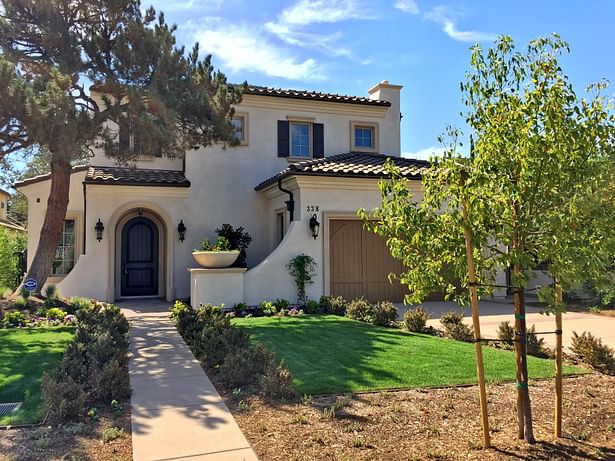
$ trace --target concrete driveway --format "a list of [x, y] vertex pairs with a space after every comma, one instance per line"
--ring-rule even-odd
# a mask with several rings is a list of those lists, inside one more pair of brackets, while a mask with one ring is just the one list
[[[571, 343], [572, 332], [575, 331], [580, 334], [584, 331], [589, 331], [594, 335], [602, 339], [604, 343], [615, 349], [615, 318], [607, 317], [594, 314], [573, 312], [563, 313], [563, 344], [566, 349]], [[484, 338], [496, 338], [499, 324], [504, 321], [509, 321], [512, 325], [514, 321], [514, 309], [512, 303], [508, 301], [481, 301], [479, 304], [481, 333]], [[450, 310], [464, 313], [464, 323], [472, 325], [470, 308], [462, 309], [454, 302], [426, 302], [422, 304], [431, 315], [428, 325], [439, 328], [441, 327], [439, 319], [442, 314]], [[537, 332], [555, 331], [555, 316], [540, 314], [540, 308], [528, 306], [526, 317], [528, 329], [534, 324]], [[555, 334], [538, 335], [544, 339], [546, 347], [553, 348], [555, 344]], [[414, 306], [406, 306], [400, 305], [401, 314]]]

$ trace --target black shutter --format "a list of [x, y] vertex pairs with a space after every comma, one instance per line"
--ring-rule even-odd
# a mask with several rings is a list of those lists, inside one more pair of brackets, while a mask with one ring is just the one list
[[324, 125], [319, 123], [314, 123], [312, 129], [313, 127], [313, 158], [324, 158]]
[[282, 120], [278, 120], [278, 157], [289, 157], [290, 144], [289, 133], [289, 122]]

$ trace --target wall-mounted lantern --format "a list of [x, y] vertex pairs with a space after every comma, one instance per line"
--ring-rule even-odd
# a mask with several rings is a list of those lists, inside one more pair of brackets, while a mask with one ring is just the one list
[[315, 239], [318, 237], [320, 224], [317, 219], [317, 215], [313, 214], [309, 221], [309, 226], [311, 230], [313, 238]]
[[182, 243], [185, 239], [185, 234], [187, 229], [184, 223], [183, 222], [183, 218], [178, 225], [177, 230], [179, 235], [179, 239]]
[[104, 228], [104, 226], [100, 219], [101, 218], [99, 218], [95, 226], [96, 236], [97, 241], [100, 242], [102, 239], [102, 235]]

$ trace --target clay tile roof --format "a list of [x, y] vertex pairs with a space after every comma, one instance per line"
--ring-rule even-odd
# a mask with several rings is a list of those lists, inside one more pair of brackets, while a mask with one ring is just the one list
[[389, 101], [371, 99], [367, 97], [343, 95], [304, 90], [280, 89], [253, 85], [249, 85], [242, 91], [246, 94], [279, 97], [297, 99], [302, 99], [346, 103], [388, 107], [392, 105]]
[[281, 178], [293, 175], [327, 176], [342, 177], [358, 177], [379, 178], [387, 176], [384, 166], [387, 159], [391, 159], [400, 170], [403, 175], [411, 179], [420, 179], [422, 171], [430, 165], [428, 161], [368, 153], [349, 152], [319, 159], [309, 160], [292, 164], [287, 168], [276, 175], [262, 182], [256, 186], [255, 190], [261, 190]]
[[90, 184], [121, 185], [149, 186], [190, 187], [190, 183], [186, 178], [182, 171], [153, 169], [143, 169], [120, 167], [94, 166], [90, 166], [83, 183]]

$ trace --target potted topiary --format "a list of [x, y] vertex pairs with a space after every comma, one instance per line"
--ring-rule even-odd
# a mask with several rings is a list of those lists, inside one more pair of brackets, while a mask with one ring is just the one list
[[213, 245], [210, 243], [209, 239], [205, 238], [200, 242], [201, 246], [201, 250], [193, 250], [192, 254], [196, 262], [204, 268], [226, 268], [233, 264], [240, 254], [240, 250], [232, 250], [229, 241], [225, 237], [220, 236]]

